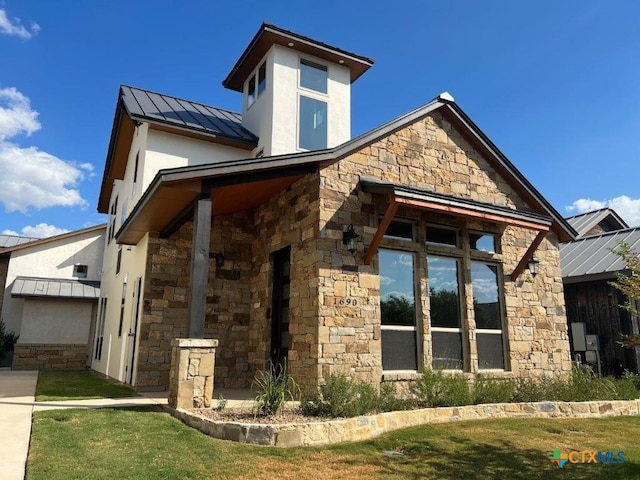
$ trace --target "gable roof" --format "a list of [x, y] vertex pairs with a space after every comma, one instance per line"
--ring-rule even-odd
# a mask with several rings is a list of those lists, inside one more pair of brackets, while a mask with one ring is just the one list
[[43, 278], [35, 277], [26, 277], [18, 276], [14, 281], [11, 291], [11, 296], [16, 297], [38, 297], [61, 298], [95, 300], [99, 298], [100, 294], [100, 282], [75, 279]]
[[242, 93], [244, 82], [267, 52], [274, 44], [285, 46], [346, 67], [350, 69], [350, 82], [354, 82], [373, 65], [374, 60], [327, 44], [279, 27], [269, 23], [264, 22], [236, 63], [222, 83], [224, 87]]
[[629, 228], [629, 226], [612, 208], [603, 208], [601, 209], [565, 218], [568, 222], [578, 233], [580, 237], [585, 236], [590, 230], [598, 225], [602, 222], [606, 222], [609, 227], [606, 231], [625, 229]]
[[[260, 158], [250, 158], [242, 160], [160, 170], [115, 236], [119, 243], [136, 244], [148, 230], [161, 231], [166, 225], [166, 217], [179, 215], [199, 194], [200, 189], [188, 190], [201, 182], [206, 181], [210, 188], [225, 187], [253, 182], [281, 179], [278, 187], [285, 188], [309, 172], [338, 161], [383, 138], [437, 111], [442, 113], [492, 165], [536, 213], [550, 217], [553, 229], [561, 241], [574, 240], [577, 234], [567, 222], [462, 110], [448, 93], [444, 93], [422, 106], [334, 148], [323, 150]], [[257, 189], [245, 189], [242, 194], [244, 208], [248, 208], [251, 197]], [[215, 203], [219, 205], [226, 200], [223, 196]], [[229, 199], [238, 200], [232, 195], [228, 195]], [[160, 215], [160, 211], [167, 216], [163, 219]]]
[[124, 175], [129, 152], [136, 126], [142, 122], [148, 123], [152, 128], [224, 144], [243, 149], [251, 150], [257, 146], [258, 138], [241, 124], [242, 118], [240, 114], [199, 103], [126, 85], [120, 85], [119, 93], [98, 202], [98, 211], [106, 214], [114, 180], [121, 179]]
[[598, 235], [586, 237], [568, 243], [560, 244], [560, 260], [563, 279], [565, 283], [594, 280], [602, 278], [609, 279], [614, 277], [616, 272], [623, 272], [626, 268], [624, 261], [616, 254], [612, 252], [621, 242], [625, 242], [635, 249], [640, 248], [640, 228], [628, 228]]
[[29, 242], [15, 245], [4, 249], [0, 249], [0, 255], [16, 251], [18, 251], [46, 244], [65, 239], [72, 238], [75, 236], [79, 236], [87, 233], [96, 232], [102, 229], [106, 230], [106, 224], [103, 224], [94, 226], [62, 234], [41, 239], [35, 239]]
[[10, 248], [19, 245], [37, 240], [40, 238], [30, 237], [25, 237], [13, 235], [0, 235], [0, 251], [3, 251], [3, 249]]

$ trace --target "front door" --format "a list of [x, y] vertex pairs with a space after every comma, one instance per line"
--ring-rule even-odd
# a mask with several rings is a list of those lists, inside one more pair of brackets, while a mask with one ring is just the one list
[[125, 378], [126, 383], [133, 384], [134, 375], [133, 374], [135, 358], [135, 353], [137, 330], [140, 313], [140, 298], [142, 283], [142, 278], [138, 277], [134, 286], [132, 315], [129, 327], [127, 342], [127, 360]]
[[272, 259], [273, 265], [273, 297], [271, 340], [271, 362], [274, 367], [284, 367], [286, 363], [290, 341], [289, 332], [289, 310], [290, 288], [290, 259], [291, 249], [288, 247], [274, 253]]

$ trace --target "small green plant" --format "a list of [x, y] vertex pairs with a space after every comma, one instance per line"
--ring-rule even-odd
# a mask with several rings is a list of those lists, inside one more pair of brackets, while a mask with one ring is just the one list
[[287, 374], [286, 363], [283, 365], [275, 365], [271, 362], [267, 371], [258, 372], [252, 383], [252, 389], [257, 392], [255, 399], [256, 404], [255, 411], [256, 415], [275, 415], [280, 412], [287, 400], [295, 400], [299, 393], [299, 387], [291, 375]]
[[344, 372], [330, 374], [323, 385], [316, 389], [306, 393], [301, 403], [302, 412], [306, 415], [335, 417], [352, 417], [362, 415], [376, 411], [379, 405], [379, 396], [375, 387], [368, 383], [351, 380]]
[[428, 407], [445, 406], [458, 406], [471, 404], [472, 397], [470, 387], [466, 377], [460, 373], [445, 373], [440, 370], [435, 370], [425, 369], [420, 377], [411, 386], [411, 391], [415, 396], [419, 405]]
[[220, 394], [217, 399], [216, 402], [217, 402], [215, 408], [214, 406], [214, 410], [221, 411], [222, 411], [226, 408], [228, 401], [224, 398], [222, 394]]
[[640, 391], [640, 375], [637, 374], [628, 370], [625, 370], [622, 379], [631, 382], [638, 391]]
[[472, 388], [473, 404], [494, 403], [506, 403], [511, 401], [514, 395], [514, 383], [509, 379], [499, 379], [486, 376], [482, 374], [476, 374]]

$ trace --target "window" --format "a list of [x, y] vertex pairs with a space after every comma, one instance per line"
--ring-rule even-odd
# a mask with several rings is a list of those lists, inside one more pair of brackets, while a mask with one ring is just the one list
[[413, 234], [413, 223], [409, 221], [392, 220], [389, 225], [384, 235], [384, 238], [392, 239], [397, 240], [407, 240], [412, 241], [414, 237]]
[[300, 86], [317, 92], [327, 94], [327, 82], [328, 76], [327, 67], [301, 58], [300, 65]]
[[327, 147], [327, 103], [319, 100], [303, 96], [300, 96], [299, 121], [299, 148], [309, 150], [319, 150]]
[[119, 247], [118, 249], [116, 265], [116, 275], [120, 273], [122, 260], [122, 247]]
[[124, 224], [127, 217], [128, 202], [125, 200], [126, 201], [122, 204], [120, 218], [120, 226], [122, 226]]
[[431, 256], [427, 256], [427, 269], [430, 305], [430, 317], [432, 337], [432, 346], [433, 368], [438, 369], [463, 369], [462, 331], [459, 277], [459, 259]]
[[456, 229], [437, 226], [427, 226], [426, 231], [426, 241], [428, 244], [445, 246], [458, 247], [458, 233]]
[[137, 190], [137, 183], [139, 164], [139, 151], [136, 155], [134, 167], [133, 177], [132, 188], [132, 195], [135, 195]]
[[418, 370], [417, 332], [415, 300], [414, 275], [414, 255], [410, 253], [386, 250], [380, 250], [379, 257], [379, 268], [381, 296], [381, 319], [382, 359], [383, 369], [387, 371], [402, 370]]
[[88, 272], [88, 266], [86, 265], [79, 264], [75, 264], [73, 268], [73, 275], [71, 276], [78, 278], [87, 278]]
[[115, 236], [116, 230], [116, 224], [115, 226], [118, 203], [118, 199], [117, 195], [112, 205], [111, 205], [108, 223], [107, 243], [111, 242]]
[[119, 322], [118, 333], [118, 337], [122, 336], [123, 325], [124, 319], [125, 307], [126, 293], [127, 285], [128, 284], [124, 283], [123, 284], [120, 313]]
[[248, 85], [247, 106], [247, 108], [251, 107], [257, 98], [256, 95], [255, 74], [249, 79]]
[[470, 232], [469, 234], [470, 246], [471, 250], [481, 251], [489, 253], [496, 253], [496, 239], [495, 235], [491, 234], [484, 233]]
[[105, 325], [105, 321], [107, 305], [107, 298], [100, 298], [99, 305], [98, 322], [97, 320], [96, 336], [94, 358], [99, 361], [101, 358]]
[[501, 297], [499, 289], [499, 278], [498, 265], [477, 261], [471, 261], [471, 275], [473, 295], [473, 303], [475, 318], [479, 369], [505, 369], [502, 327], [502, 314]]
[[266, 86], [266, 64], [264, 61], [260, 66], [258, 70], [258, 86], [257, 88], [258, 92], [258, 96], [265, 90]]

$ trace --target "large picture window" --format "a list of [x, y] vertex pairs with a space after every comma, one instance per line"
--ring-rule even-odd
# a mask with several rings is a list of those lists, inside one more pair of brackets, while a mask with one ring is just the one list
[[381, 298], [381, 317], [382, 361], [384, 371], [410, 370], [415, 372], [418, 368], [417, 334], [414, 277], [414, 257], [412, 253], [385, 250], [381, 250], [379, 254], [379, 263]]
[[327, 148], [327, 103], [319, 100], [304, 96], [300, 96], [299, 121], [299, 148], [309, 150], [318, 150]]
[[300, 86], [317, 92], [327, 94], [327, 86], [328, 74], [327, 67], [301, 58], [300, 65]]
[[473, 295], [473, 302], [475, 317], [479, 369], [505, 369], [503, 341], [500, 288], [498, 266], [478, 261], [471, 261], [471, 275]]

